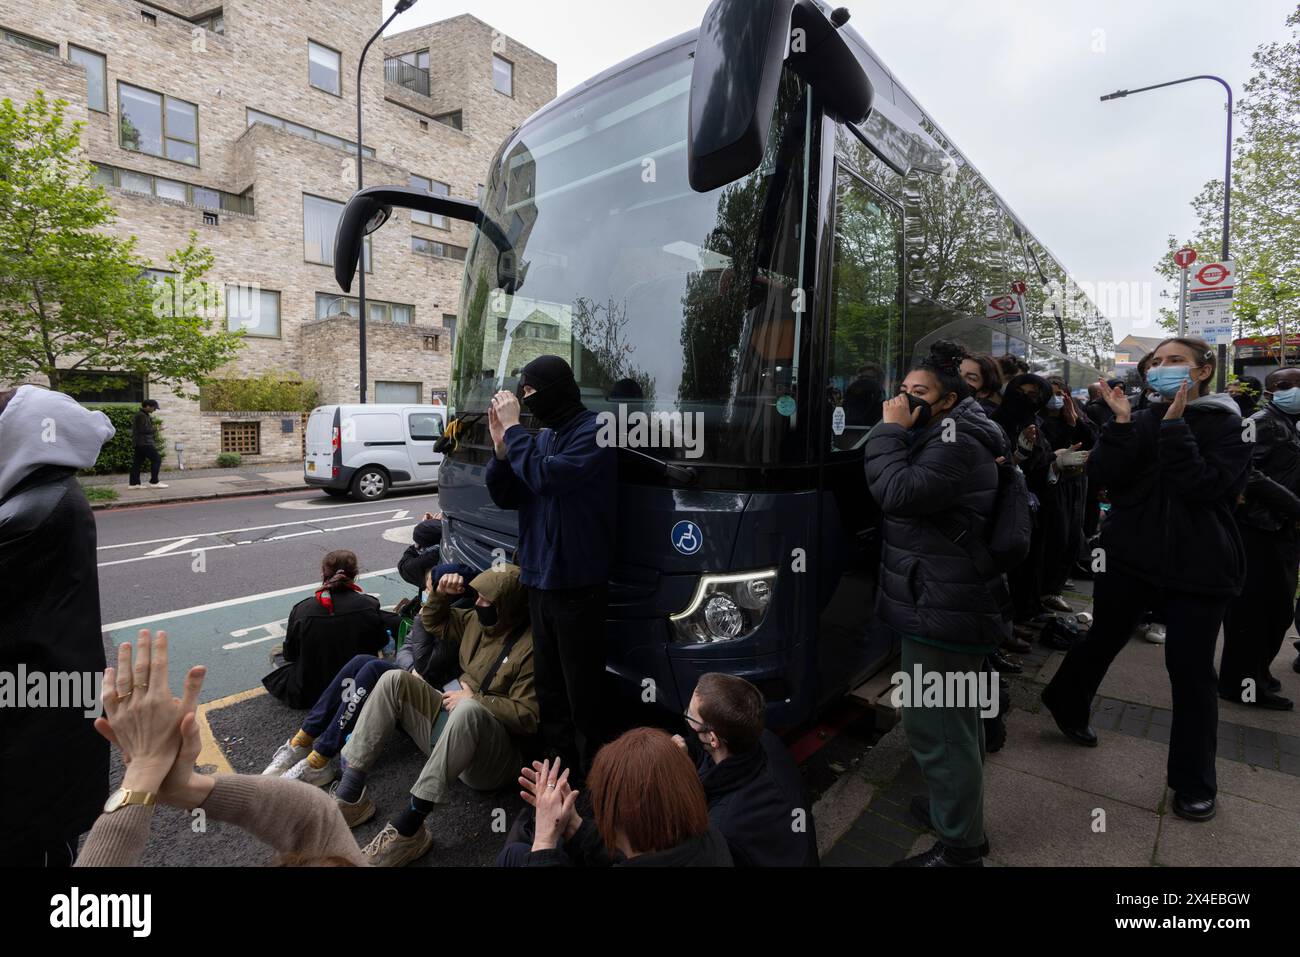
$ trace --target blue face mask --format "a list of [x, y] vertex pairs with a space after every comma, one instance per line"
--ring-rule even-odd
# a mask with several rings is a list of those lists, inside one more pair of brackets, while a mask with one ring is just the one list
[[1055, 411], [1060, 411], [1064, 409], [1065, 405], [1065, 401], [1063, 397], [1059, 396], [1054, 396], [1048, 403], [1048, 409]]
[[1165, 398], [1172, 398], [1176, 396], [1184, 383], [1190, 383], [1190, 369], [1186, 366], [1163, 366], [1149, 370], [1147, 377], [1149, 386]]
[[1273, 404], [1288, 415], [1300, 415], [1300, 387], [1293, 388], [1273, 393]]

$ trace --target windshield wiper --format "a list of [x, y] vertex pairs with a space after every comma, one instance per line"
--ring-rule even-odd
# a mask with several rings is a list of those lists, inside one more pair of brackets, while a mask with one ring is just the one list
[[699, 478], [699, 471], [689, 466], [681, 466], [655, 457], [639, 450], [620, 446], [619, 451], [633, 455], [651, 464], [659, 475], [666, 479], [673, 477], [687, 485], [692, 486], [697, 485]]

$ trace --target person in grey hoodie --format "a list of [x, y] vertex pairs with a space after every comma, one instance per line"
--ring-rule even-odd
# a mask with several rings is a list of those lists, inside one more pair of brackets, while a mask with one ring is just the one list
[[5, 608], [0, 620], [0, 674], [27, 676], [19, 691], [27, 693], [31, 676], [44, 675], [49, 688], [80, 689], [80, 700], [46, 701], [44, 706], [0, 708], [0, 866], [69, 866], [75, 859], [78, 836], [93, 825], [108, 794], [109, 746], [94, 730], [96, 682], [105, 669], [96, 560], [96, 524], [75, 473], [92, 465], [115, 430], [104, 413], [88, 411], [67, 395], [28, 385], [0, 394], [0, 577], [5, 589]]
[[[943, 676], [945, 688], [955, 686], [950, 676], [973, 679], [977, 687], [985, 671], [985, 660], [1010, 636], [1010, 626], [995, 595], [1006, 588], [999, 570], [979, 564], [967, 545], [948, 532], [959, 525], [967, 537], [984, 537], [995, 509], [999, 486], [998, 460], [1009, 454], [1004, 433], [984, 412], [959, 372], [966, 353], [957, 345], [941, 342], [907, 375], [901, 395], [884, 404], [884, 420], [870, 435], [866, 449], [866, 481], [884, 516], [884, 541], [877, 610], [884, 623], [902, 636], [903, 675]], [[984, 732], [979, 703], [971, 700], [921, 703], [919, 689], [910, 702], [904, 701], [903, 721], [910, 745], [930, 789], [930, 820], [940, 840], [929, 852], [899, 863], [905, 866], [980, 866], [987, 851], [983, 815], [983, 766]]]

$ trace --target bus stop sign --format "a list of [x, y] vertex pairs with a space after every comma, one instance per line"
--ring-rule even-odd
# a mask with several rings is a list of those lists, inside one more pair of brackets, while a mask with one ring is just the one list
[[1186, 248], [1176, 253], [1174, 257], [1176, 264], [1183, 269], [1187, 269], [1197, 261], [1198, 257], [1198, 253], [1194, 249]]

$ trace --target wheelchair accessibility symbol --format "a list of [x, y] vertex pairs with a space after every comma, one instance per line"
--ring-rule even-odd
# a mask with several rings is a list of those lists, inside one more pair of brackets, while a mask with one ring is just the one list
[[671, 537], [674, 548], [682, 554], [688, 556], [694, 555], [702, 548], [703, 542], [702, 531], [695, 523], [684, 521], [679, 523], [674, 527]]

